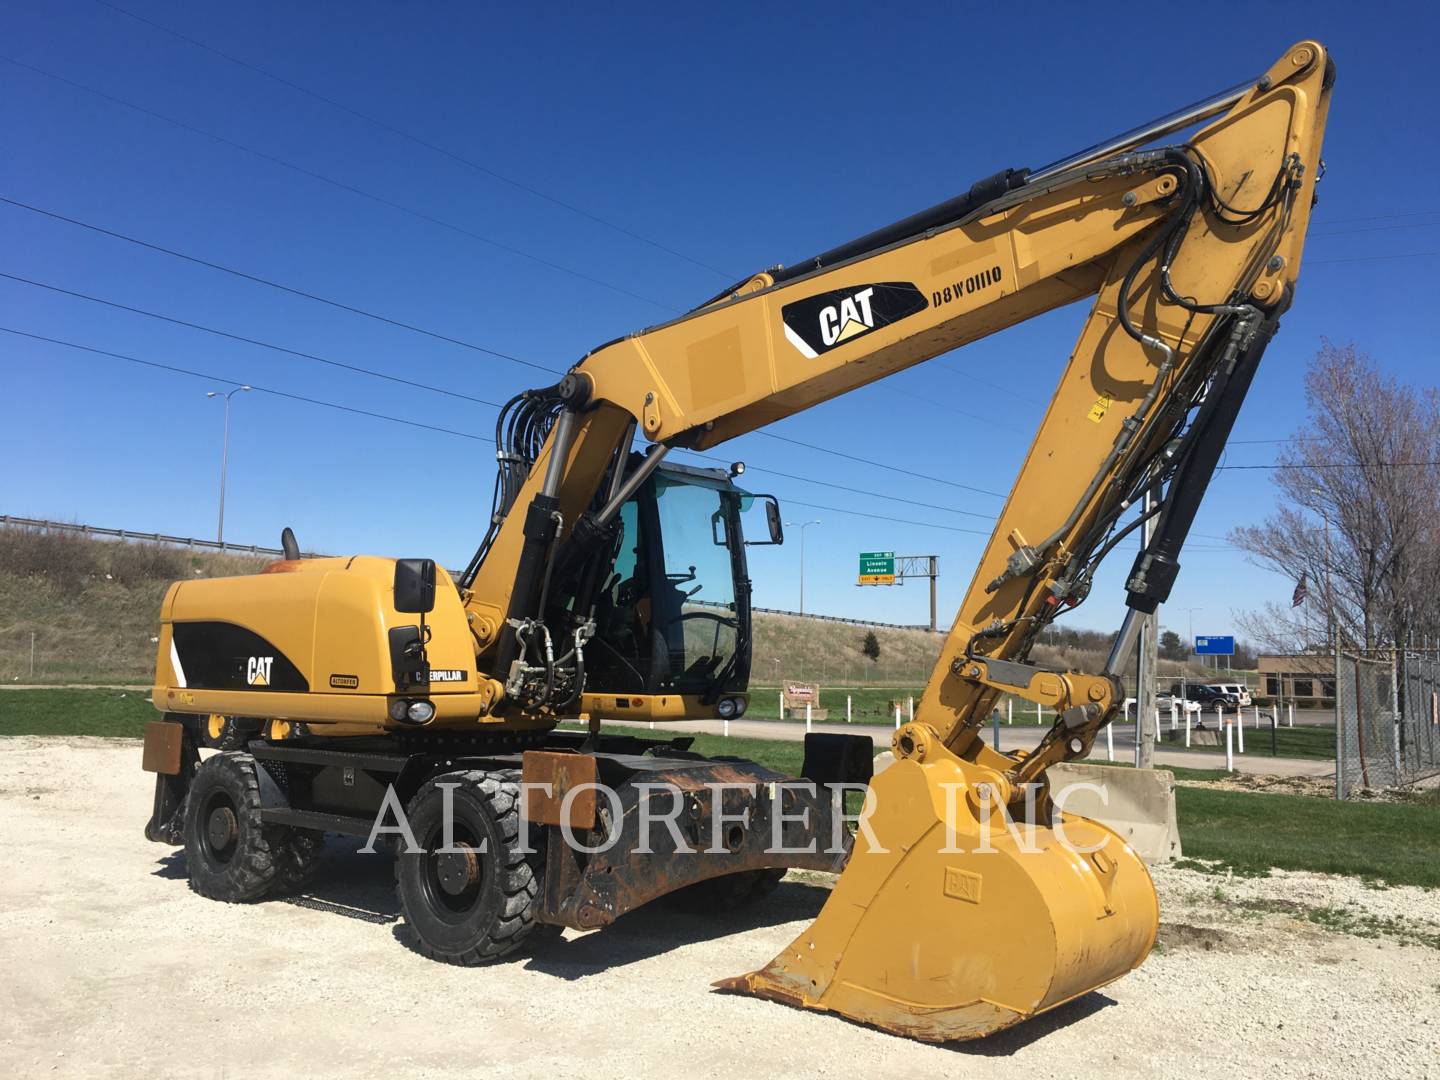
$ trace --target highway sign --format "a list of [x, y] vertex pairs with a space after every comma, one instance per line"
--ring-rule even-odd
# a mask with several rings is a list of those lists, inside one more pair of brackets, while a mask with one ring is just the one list
[[1233, 636], [1196, 636], [1195, 641], [1195, 651], [1197, 655], [1231, 656], [1235, 654], [1235, 642]]
[[893, 585], [896, 581], [894, 552], [865, 552], [859, 554], [859, 566], [858, 585]]

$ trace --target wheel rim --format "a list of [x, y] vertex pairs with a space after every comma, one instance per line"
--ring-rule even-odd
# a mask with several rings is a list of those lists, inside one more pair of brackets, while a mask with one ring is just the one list
[[486, 875], [485, 854], [475, 833], [461, 822], [455, 821], [449, 850], [443, 848], [444, 838], [438, 826], [424, 841], [425, 853], [419, 857], [425, 861], [420, 878], [426, 904], [435, 915], [448, 922], [461, 922], [473, 912], [482, 900]]
[[232, 860], [237, 850], [239, 835], [239, 820], [233, 800], [222, 790], [211, 794], [203, 806], [200, 818], [199, 845], [204, 856], [215, 865], [226, 865]]

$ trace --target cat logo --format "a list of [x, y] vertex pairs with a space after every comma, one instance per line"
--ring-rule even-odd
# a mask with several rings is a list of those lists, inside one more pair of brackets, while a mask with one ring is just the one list
[[247, 658], [246, 681], [248, 685], [258, 687], [266, 687], [270, 686], [272, 667], [275, 658], [268, 656], [252, 657]]
[[842, 300], [839, 305], [828, 306], [822, 309], [819, 315], [821, 337], [825, 344], [831, 346], [874, 328], [874, 318], [871, 307], [871, 299], [875, 288], [870, 287]]
[[882, 282], [814, 295], [786, 305], [781, 309], [786, 339], [806, 358], [813, 359], [830, 350], [923, 310], [928, 306], [926, 298], [913, 284], [902, 282]]

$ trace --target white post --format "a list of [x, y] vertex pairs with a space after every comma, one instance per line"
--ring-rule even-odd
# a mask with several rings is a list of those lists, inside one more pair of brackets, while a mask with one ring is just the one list
[[1185, 708], [1184, 713], [1185, 745], [1187, 749], [1191, 747], [1191, 734], [1190, 711]]
[[1226, 769], [1230, 772], [1234, 770], [1232, 747], [1232, 726], [1227, 723], [1224, 724], [1225, 736]]
[[1224, 727], [1224, 712], [1223, 707], [1216, 705], [1217, 721], [1217, 726]]
[[1237, 706], [1236, 721], [1238, 748], [1238, 753], [1243, 754], [1245, 750], [1243, 726], [1243, 709]]
[[806, 702], [805, 709], [805, 729], [807, 733], [811, 732], [812, 710], [810, 702]]
[[1258, 732], [1260, 725], [1260, 711], [1258, 705], [1252, 706], [1254, 726]]
[[1178, 707], [1173, 698], [1170, 705], [1170, 722], [1169, 729], [1172, 736], [1174, 735], [1177, 725], [1177, 713]]
[[1013, 724], [1013, 698], [1007, 698], [1006, 704], [1007, 706], [1007, 725]]
[[730, 733], [730, 720], [727, 718], [723, 720], [723, 737], [728, 738]]
[[1294, 706], [1293, 702], [1287, 705], [1287, 726], [1293, 728]]
[[847, 694], [846, 699], [846, 722], [850, 723], [852, 719], [852, 699], [851, 695]]
[[901, 707], [897, 704], [894, 710], [894, 715], [895, 727], [898, 731], [901, 725]]
[[1107, 724], [1105, 728], [1107, 748], [1107, 760], [1113, 763], [1115, 759], [1114, 754], [1112, 724]]
[[908, 720], [913, 723], [914, 720], [914, 701], [913, 696], [909, 696], [907, 700], [908, 706]]
[[1043, 725], [1042, 706], [1038, 701], [1035, 705], [1036, 717], [1036, 722], [1037, 726]]
[[779, 718], [782, 720], [786, 719], [784, 693], [782, 688], [779, 694]]

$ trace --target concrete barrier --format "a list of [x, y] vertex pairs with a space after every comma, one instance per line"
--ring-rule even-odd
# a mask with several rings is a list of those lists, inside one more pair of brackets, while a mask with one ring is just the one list
[[[1063, 811], [1095, 820], [1115, 831], [1148, 863], [1166, 862], [1181, 857], [1181, 844], [1176, 815], [1174, 774], [1167, 770], [1147, 770], [1078, 762], [1056, 764], [1048, 770], [1052, 797], [1060, 799]], [[893, 752], [886, 750], [875, 756], [873, 772], [877, 775], [896, 761]], [[1080, 782], [1103, 789], [1104, 798], [1093, 789], [1077, 788], [1068, 794], [1060, 794]]]
[[[1052, 798], [1058, 800], [1064, 811], [1093, 819], [1114, 830], [1148, 863], [1166, 862], [1181, 857], [1181, 844], [1176, 815], [1174, 774], [1167, 770], [1147, 770], [1068, 761], [1048, 769]], [[1093, 788], [1080, 787], [1065, 795], [1066, 790], [1082, 782]], [[1104, 799], [1093, 787], [1104, 792]]]

